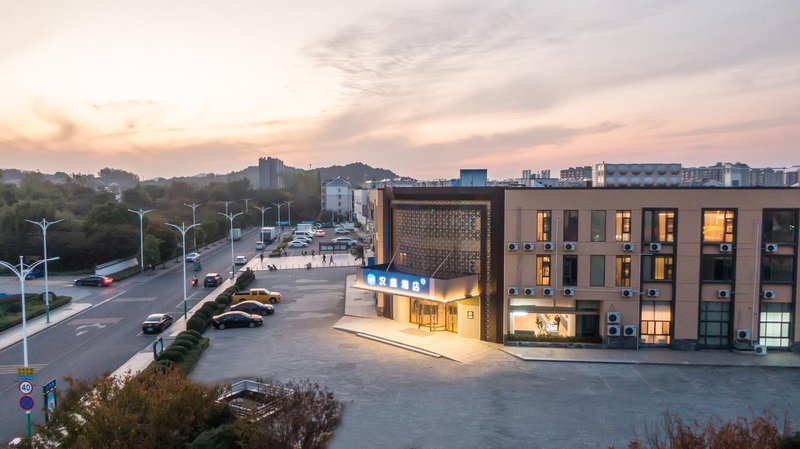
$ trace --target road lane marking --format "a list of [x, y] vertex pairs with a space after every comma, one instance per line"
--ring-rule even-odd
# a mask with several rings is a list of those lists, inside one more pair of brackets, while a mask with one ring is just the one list
[[122, 298], [118, 298], [115, 302], [119, 303], [120, 302], [151, 302], [157, 299], [157, 297], [126, 297]]
[[91, 318], [77, 319], [70, 322], [70, 325], [84, 325], [105, 324], [115, 324], [123, 319], [120, 317], [112, 317], [108, 318]]
[[87, 333], [90, 331], [87, 329], [94, 327], [101, 329], [105, 328], [107, 326], [104, 324], [99, 323], [96, 323], [89, 325], [90, 324], [82, 325], [76, 328], [77, 334], [76, 332], [76, 337]]

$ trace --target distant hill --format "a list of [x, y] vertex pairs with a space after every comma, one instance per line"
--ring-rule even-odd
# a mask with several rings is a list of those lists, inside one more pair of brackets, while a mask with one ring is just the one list
[[320, 168], [316, 170], [320, 172], [320, 178], [324, 181], [328, 179], [332, 179], [337, 177], [341, 177], [350, 180], [352, 184], [357, 185], [369, 180], [376, 180], [391, 179], [400, 177], [392, 171], [381, 168], [375, 168], [362, 163], [358, 162], [343, 166], [335, 165], [330, 167]]

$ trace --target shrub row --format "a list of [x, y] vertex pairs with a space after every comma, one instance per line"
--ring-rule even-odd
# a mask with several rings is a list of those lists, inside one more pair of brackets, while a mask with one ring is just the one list
[[207, 301], [194, 314], [187, 322], [187, 328], [195, 331], [199, 333], [203, 333], [211, 323], [212, 318], [226, 309], [231, 304], [233, 294], [246, 288], [255, 280], [255, 273], [248, 268], [237, 277], [233, 286], [229, 287], [217, 296], [214, 301]]
[[514, 334], [507, 334], [506, 341], [537, 342], [551, 342], [574, 343], [602, 343], [602, 337], [581, 337], [577, 336], [573, 337], [567, 336], [542, 334], [538, 335], [516, 333]]
[[208, 339], [203, 337], [201, 333], [193, 330], [185, 330], [177, 335], [175, 340], [161, 353], [155, 364], [155, 368], [163, 371], [175, 367], [188, 374], [199, 359], [201, 354], [208, 346]]
[[269, 253], [268, 257], [280, 257], [281, 255], [281, 249], [274, 249]]

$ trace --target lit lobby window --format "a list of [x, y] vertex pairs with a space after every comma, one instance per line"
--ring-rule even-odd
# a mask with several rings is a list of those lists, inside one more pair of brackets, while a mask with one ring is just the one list
[[703, 212], [703, 221], [702, 230], [704, 242], [715, 243], [732, 243], [734, 240], [734, 235], [735, 211], [731, 210], [707, 210]]
[[615, 229], [615, 235], [616, 241], [621, 242], [627, 242], [631, 241], [631, 210], [625, 210], [623, 211], [616, 211], [615, 220], [616, 224]]

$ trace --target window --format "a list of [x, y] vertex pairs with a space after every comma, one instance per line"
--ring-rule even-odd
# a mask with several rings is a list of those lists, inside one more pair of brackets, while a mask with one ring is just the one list
[[765, 303], [761, 305], [759, 339], [759, 343], [771, 347], [789, 347], [789, 331], [791, 320], [791, 304], [785, 303]]
[[551, 211], [548, 210], [544, 211], [537, 211], [537, 241], [551, 241]]
[[563, 241], [574, 242], [578, 241], [578, 225], [579, 221], [578, 216], [578, 210], [565, 210], [563, 214], [564, 219], [563, 226]]
[[733, 267], [733, 257], [728, 255], [703, 255], [701, 259], [701, 281], [722, 281], [732, 281], [734, 272]]
[[703, 242], [720, 243], [732, 243], [734, 240], [734, 235], [735, 211], [731, 210], [707, 210], [703, 212], [703, 221], [702, 228]]
[[670, 302], [664, 301], [649, 301], [643, 300], [641, 304], [641, 324], [640, 328], [641, 336], [641, 342], [645, 344], [659, 344], [661, 345], [670, 343], [670, 335], [671, 313]]
[[563, 258], [563, 286], [577, 286], [578, 280], [578, 256], [574, 255], [564, 255]]
[[646, 280], [673, 280], [674, 271], [673, 262], [673, 256], [669, 255], [647, 255], [642, 257], [643, 271], [643, 275]]
[[592, 255], [590, 259], [590, 286], [597, 286], [601, 287], [605, 285], [605, 256], [599, 255]]
[[643, 212], [644, 229], [643, 242], [664, 242], [669, 243], [674, 242], [674, 238], [675, 212], [670, 210], [647, 210]]
[[606, 210], [592, 210], [591, 213], [591, 242], [604, 242], [606, 239]]
[[616, 211], [615, 222], [615, 235], [616, 241], [627, 242], [631, 241], [631, 213], [630, 209], [625, 211]]
[[551, 285], [551, 256], [547, 255], [538, 255], [536, 269], [537, 267], [537, 285], [542, 286], [547, 286]]
[[794, 243], [796, 238], [798, 227], [798, 214], [797, 210], [765, 210], [763, 224], [763, 242], [768, 243]]
[[730, 332], [730, 302], [717, 302], [705, 301], [701, 303], [699, 337], [698, 344], [704, 347], [711, 348], [724, 348], [729, 346], [730, 342], [729, 336]]
[[631, 256], [616, 256], [616, 287], [630, 287], [631, 283]]
[[794, 256], [767, 255], [762, 257], [761, 266], [761, 280], [765, 282], [792, 282], [794, 279]]

